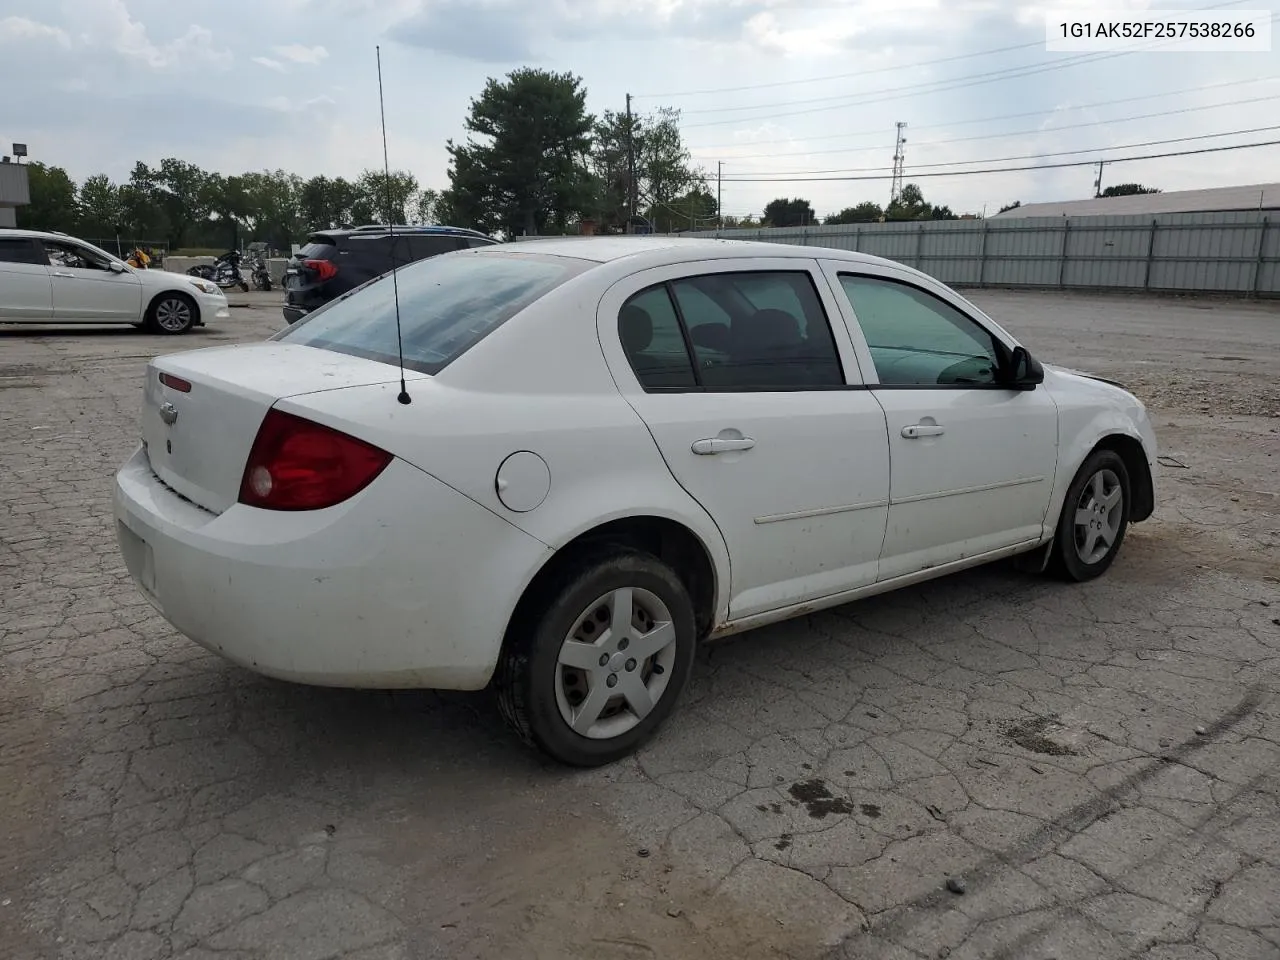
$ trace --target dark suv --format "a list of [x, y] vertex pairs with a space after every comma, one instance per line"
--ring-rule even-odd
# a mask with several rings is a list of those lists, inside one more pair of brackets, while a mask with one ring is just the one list
[[285, 273], [286, 302], [283, 310], [285, 319], [292, 324], [310, 312], [363, 284], [399, 266], [448, 252], [493, 244], [498, 242], [479, 232], [460, 228], [371, 225], [352, 229], [319, 231], [309, 236], [305, 245], [290, 262]]

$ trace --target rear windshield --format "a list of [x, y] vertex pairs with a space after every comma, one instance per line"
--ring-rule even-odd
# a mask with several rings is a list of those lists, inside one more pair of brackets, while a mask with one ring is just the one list
[[302, 247], [296, 255], [300, 259], [313, 259], [326, 257], [336, 251], [336, 245], [331, 238], [323, 237], [310, 237], [306, 245]]
[[[540, 255], [457, 252], [420, 261], [396, 270], [405, 368], [434, 375], [502, 323], [556, 287], [592, 266], [590, 261]], [[386, 274], [345, 298], [334, 302], [274, 336], [273, 340], [311, 346], [391, 364], [397, 364], [396, 306], [391, 273]]]

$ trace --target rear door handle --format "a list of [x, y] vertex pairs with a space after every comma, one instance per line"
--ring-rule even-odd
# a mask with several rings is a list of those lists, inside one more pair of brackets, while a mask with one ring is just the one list
[[913, 439], [924, 437], [939, 436], [944, 434], [944, 429], [941, 425], [931, 424], [915, 424], [902, 427], [901, 434], [904, 438]]
[[749, 450], [755, 446], [755, 440], [751, 438], [734, 439], [712, 438], [696, 440], [691, 447], [693, 453], [700, 455], [713, 455], [728, 452]]
[[75, 278], [76, 275], [69, 272], [58, 271], [54, 271], [53, 274], [55, 276], [67, 278]]

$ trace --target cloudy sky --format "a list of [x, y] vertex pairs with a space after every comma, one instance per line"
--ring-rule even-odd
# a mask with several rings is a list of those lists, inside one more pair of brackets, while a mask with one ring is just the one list
[[[928, 200], [974, 213], [1009, 203], [1091, 196], [1095, 169], [1086, 166], [961, 176], [954, 170], [1095, 160], [1280, 140], [1280, 52], [1227, 53], [1162, 51], [1063, 53], [1045, 51], [1045, 8], [1019, 0], [272, 0], [42, 0], [0, 0], [0, 144], [27, 142], [32, 159], [65, 167], [77, 180], [99, 171], [123, 180], [134, 163], [176, 156], [224, 173], [283, 168], [301, 174], [354, 175], [381, 162], [374, 46], [381, 45], [392, 166], [412, 170], [425, 186], [447, 187], [446, 139], [462, 137], [467, 105], [487, 81], [524, 64], [577, 73], [585, 81], [591, 110], [623, 109], [628, 92], [641, 113], [664, 105], [680, 108], [686, 141], [713, 178], [722, 162], [724, 213], [756, 215], [773, 196], [805, 196], [821, 215], [865, 199], [887, 201], [896, 122], [905, 122], [907, 179], [920, 183]], [[1168, 190], [1280, 180], [1280, 145], [1243, 150], [1119, 163], [1104, 168], [1104, 184], [1136, 180]], [[1166, 0], [1056, 0], [1055, 9], [1263, 11], [1264, 21], [1280, 12], [1280, 0]], [[787, 181], [855, 176], [882, 179]]]

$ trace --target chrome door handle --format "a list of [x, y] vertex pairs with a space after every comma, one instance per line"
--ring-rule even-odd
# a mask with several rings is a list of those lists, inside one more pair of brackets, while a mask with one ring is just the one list
[[69, 272], [58, 271], [54, 271], [53, 274], [55, 276], [67, 278], [75, 278], [76, 275]]
[[914, 424], [902, 428], [901, 434], [904, 438], [913, 439], [924, 437], [939, 436], [945, 433], [944, 429], [941, 425], [925, 424]]
[[754, 439], [750, 438], [734, 439], [708, 438], [695, 441], [691, 447], [693, 453], [700, 455], [713, 455], [728, 452], [748, 450], [754, 447], [755, 443]]

